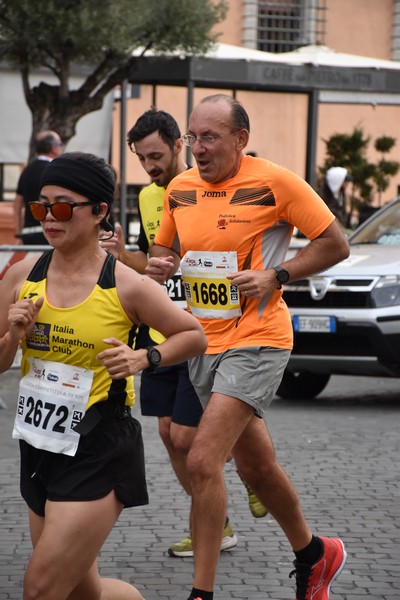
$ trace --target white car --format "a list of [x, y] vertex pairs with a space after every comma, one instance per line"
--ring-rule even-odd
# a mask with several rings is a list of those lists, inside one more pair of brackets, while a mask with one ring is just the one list
[[278, 393], [282, 398], [313, 398], [325, 388], [332, 374], [389, 377], [400, 377], [400, 197], [382, 208], [354, 231], [349, 238], [350, 256], [339, 264], [315, 276], [285, 285], [284, 298], [290, 309], [294, 332], [294, 348]]

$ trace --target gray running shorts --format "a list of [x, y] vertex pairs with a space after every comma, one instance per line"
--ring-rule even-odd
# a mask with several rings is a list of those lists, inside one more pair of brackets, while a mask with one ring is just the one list
[[290, 356], [290, 350], [259, 346], [246, 347], [229, 349], [221, 354], [207, 354], [196, 357], [189, 361], [189, 370], [190, 378], [204, 409], [213, 391], [214, 392], [237, 398], [253, 407], [256, 415], [262, 418], [277, 391]]

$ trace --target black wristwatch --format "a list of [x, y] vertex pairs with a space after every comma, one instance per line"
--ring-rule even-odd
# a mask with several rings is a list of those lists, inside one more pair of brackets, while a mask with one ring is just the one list
[[147, 352], [148, 362], [149, 360], [149, 367], [145, 370], [150, 371], [155, 371], [158, 367], [160, 365], [161, 359], [162, 358], [160, 353], [159, 350], [152, 346], [149, 346], [145, 348]]
[[276, 279], [278, 283], [277, 289], [281, 289], [283, 284], [287, 283], [290, 277], [290, 276], [289, 272], [285, 269], [279, 266], [275, 267], [274, 267]]

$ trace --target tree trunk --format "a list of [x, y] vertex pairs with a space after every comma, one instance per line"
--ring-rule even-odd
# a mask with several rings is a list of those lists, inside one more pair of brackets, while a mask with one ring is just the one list
[[29, 161], [35, 157], [35, 139], [37, 134], [43, 130], [52, 130], [57, 132], [66, 146], [69, 141], [76, 133], [76, 126], [80, 118], [89, 113], [101, 109], [103, 104], [105, 94], [101, 95], [97, 94], [95, 99], [88, 97], [84, 97], [82, 93], [78, 90], [70, 91], [66, 96], [60, 97], [59, 93], [60, 89], [58, 86], [50, 86], [42, 81], [38, 86], [30, 90], [26, 100], [32, 115], [32, 129], [29, 148]]

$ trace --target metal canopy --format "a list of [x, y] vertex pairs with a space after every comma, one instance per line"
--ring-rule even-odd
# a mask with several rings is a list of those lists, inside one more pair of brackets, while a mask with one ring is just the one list
[[[390, 105], [400, 104], [400, 63], [391, 61], [340, 53], [323, 46], [306, 46], [292, 52], [276, 54], [223, 44], [217, 44], [214, 50], [205, 56], [138, 56], [135, 72], [128, 83], [154, 85], [154, 98], [157, 85], [187, 87], [187, 121], [193, 107], [193, 92], [195, 87], [205, 88], [230, 89], [233, 94], [238, 90], [307, 94], [308, 98], [308, 111], [305, 179], [313, 186], [315, 185], [315, 166], [317, 141], [318, 107], [319, 102], [334, 103], [385, 104]], [[125, 130], [120, 137], [125, 140]]]
[[[181, 58], [177, 56], [145, 56], [137, 58], [137, 68], [129, 83], [139, 84], [185, 86], [188, 90], [187, 111], [188, 117], [192, 109], [194, 87], [201, 87], [237, 90], [270, 91], [292, 93], [300, 93], [308, 95], [308, 125], [305, 179], [314, 184], [317, 133], [318, 107], [321, 92], [322, 102], [340, 102], [351, 101], [351, 92], [355, 93], [356, 103], [365, 103], [396, 104], [400, 102], [400, 63], [396, 62], [336, 52], [324, 46], [306, 46], [295, 51], [281, 54], [268, 53], [224, 44], [217, 44], [215, 50], [206, 56], [194, 56]], [[342, 94], [339, 98], [333, 94], [338, 92], [347, 93], [347, 97]]]
[[184, 86], [190, 83], [199, 87], [215, 87], [223, 89], [232, 89], [266, 91], [278, 91], [292, 93], [307, 93], [317, 90], [327, 90], [384, 93], [400, 93], [400, 64], [395, 63], [397, 69], [369, 67], [341, 66], [310, 64], [287, 64], [279, 62], [260, 62], [235, 59], [212, 59], [204, 57], [187, 57], [182, 59], [175, 57], [142, 57], [137, 59], [137, 69], [129, 82], [137, 84]]

